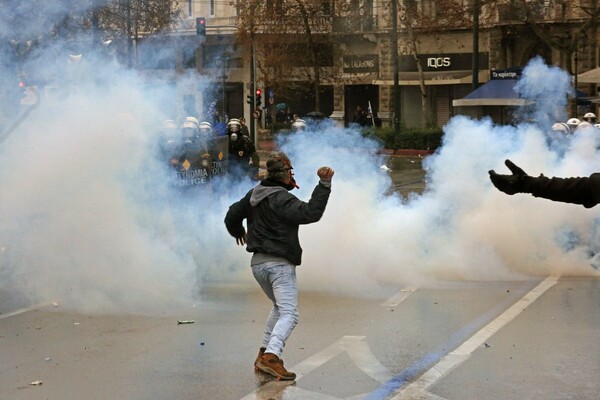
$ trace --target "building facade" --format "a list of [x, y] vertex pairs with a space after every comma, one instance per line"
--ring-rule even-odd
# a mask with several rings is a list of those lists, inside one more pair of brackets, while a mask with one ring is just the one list
[[[399, 21], [397, 34], [398, 42], [392, 43], [393, 35], [388, 3], [380, 1], [362, 2], [355, 15], [338, 16], [332, 7], [327, 25], [321, 25], [319, 34], [327, 36], [334, 44], [329, 50], [335, 79], [325, 78], [321, 82], [320, 110], [341, 124], [349, 124], [358, 105], [365, 110], [370, 106], [384, 124], [391, 124], [394, 107], [394, 44], [398, 49], [398, 75], [401, 123], [408, 126], [443, 125], [457, 112], [478, 116], [488, 113], [484, 108], [463, 108], [459, 110], [452, 106], [453, 100], [461, 99], [473, 90], [474, 49], [477, 53], [476, 84], [488, 82], [491, 70], [525, 66], [533, 57], [540, 56], [549, 64], [559, 66], [575, 76], [598, 66], [596, 17], [585, 13], [585, 1], [573, 2], [573, 6], [566, 10], [562, 1], [525, 1], [537, 18], [528, 20], [525, 11], [514, 8], [509, 1], [482, 12], [475, 47], [472, 23], [462, 27], [413, 27], [418, 51], [411, 51], [407, 26]], [[179, 89], [183, 111], [203, 115], [211, 103], [228, 116], [252, 118], [256, 114], [253, 106], [246, 101], [258, 87], [263, 90], [262, 111], [279, 104], [286, 104], [300, 115], [313, 111], [314, 97], [295, 98], [283, 89], [272, 95], [263, 76], [258, 72], [252, 77], [252, 54], [249, 44], [240, 40], [237, 34], [239, 21], [237, 3], [185, 0], [179, 3], [187, 18], [176, 34], [189, 42], [180, 74], [190, 73], [189, 84]], [[436, 1], [414, 1], [416, 11], [436, 17]], [[586, 83], [577, 86], [589, 96], [597, 96], [597, 83]], [[200, 37], [196, 33], [197, 17], [205, 18], [207, 35]], [[212, 85], [203, 85], [194, 78], [193, 69], [210, 78]], [[260, 123], [264, 123], [265, 113], [259, 113]], [[555, 42], [561, 37], [564, 43], [562, 47]]]

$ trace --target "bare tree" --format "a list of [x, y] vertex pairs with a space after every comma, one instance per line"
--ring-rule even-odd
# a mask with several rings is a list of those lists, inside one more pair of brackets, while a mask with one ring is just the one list
[[276, 89], [289, 85], [294, 81], [309, 81], [315, 101], [314, 110], [320, 110], [320, 87], [323, 81], [331, 81], [337, 76], [333, 68], [333, 39], [331, 35], [331, 23], [332, 3], [307, 0], [269, 0], [265, 1], [252, 0], [238, 3], [238, 33], [243, 42], [247, 43], [251, 41], [256, 53], [256, 65], [259, 78], [269, 86]]
[[[414, 0], [404, 0], [399, 10], [400, 25], [404, 27], [407, 35], [398, 43], [405, 46], [413, 57], [416, 63], [419, 79], [419, 85], [421, 97], [421, 124], [425, 126], [428, 107], [427, 96], [427, 89], [425, 83], [425, 76], [420, 56], [420, 36], [438, 34], [452, 30], [459, 30], [472, 29], [472, 2], [467, 3], [459, 0], [441, 0], [425, 2], [418, 2]], [[489, 17], [486, 13], [485, 18]]]
[[139, 43], [140, 39], [162, 31], [171, 29], [181, 17], [181, 11], [176, 0], [94, 0], [97, 6], [94, 10], [94, 15], [97, 19], [97, 26], [104, 36], [114, 39], [125, 39], [127, 44], [127, 58], [128, 66], [133, 66], [134, 52], [133, 47]]
[[[575, 77], [575, 87], [577, 78], [580, 51], [586, 47], [590, 48], [591, 65], [596, 65], [597, 61], [595, 52], [598, 21], [600, 14], [600, 0], [592, 0], [571, 1], [566, 0], [504, 0], [496, 2], [499, 9], [503, 11], [505, 19], [514, 21], [518, 24], [530, 29], [540, 42], [553, 49], [557, 50], [560, 55], [560, 59], [557, 64]], [[577, 115], [577, 102], [572, 98], [569, 105], [571, 115]]]
[[540, 41], [550, 47], [558, 50], [563, 61], [561, 67], [565, 68], [572, 75], [577, 62], [577, 53], [582, 44], [589, 38], [595, 39], [595, 34], [591, 33], [597, 28], [600, 15], [600, 0], [569, 1], [565, 0], [538, 0], [534, 1], [528, 0], [505, 0], [499, 2], [513, 19], [530, 28]]

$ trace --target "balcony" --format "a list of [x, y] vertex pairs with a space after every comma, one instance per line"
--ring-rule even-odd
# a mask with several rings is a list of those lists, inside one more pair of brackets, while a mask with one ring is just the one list
[[374, 31], [377, 27], [377, 20], [376, 15], [367, 15], [365, 16], [339, 16], [333, 17], [332, 24], [332, 31], [336, 33], [369, 33]]

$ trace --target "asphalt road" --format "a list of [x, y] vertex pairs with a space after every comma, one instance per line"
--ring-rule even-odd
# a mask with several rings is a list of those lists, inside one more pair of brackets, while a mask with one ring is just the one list
[[[300, 376], [294, 384], [278, 382], [254, 371], [252, 366], [269, 306], [262, 294], [253, 287], [215, 286], [204, 292], [204, 299], [196, 306], [172, 315], [151, 316], [87, 315], [68, 311], [52, 305], [23, 309], [0, 315], [0, 399], [418, 399], [596, 399], [600, 390], [600, 344], [598, 340], [600, 289], [599, 280], [549, 278], [545, 281], [452, 283], [435, 288], [390, 288], [377, 298], [367, 299], [323, 296], [317, 293], [301, 292], [300, 303], [301, 321], [292, 335], [284, 354], [287, 367]], [[177, 324], [181, 319], [194, 320], [194, 324]]]
[[[299, 270], [300, 320], [284, 352], [285, 366], [299, 375], [295, 383], [278, 382], [254, 371], [253, 365], [270, 305], [254, 284], [226, 285], [214, 283], [208, 286], [196, 306], [158, 315], [92, 315], [63, 309], [60, 304], [30, 305], [25, 298], [14, 298], [7, 289], [0, 290], [0, 399], [128, 399], [262, 399], [353, 399], [597, 399], [600, 392], [600, 312], [600, 282], [593, 278], [553, 278], [505, 282], [450, 282], [431, 287], [388, 287], [368, 298], [337, 297], [302, 291], [302, 274]], [[404, 194], [424, 188], [417, 158], [397, 158], [390, 161], [397, 190]], [[178, 324], [177, 320], [194, 320], [192, 324]]]

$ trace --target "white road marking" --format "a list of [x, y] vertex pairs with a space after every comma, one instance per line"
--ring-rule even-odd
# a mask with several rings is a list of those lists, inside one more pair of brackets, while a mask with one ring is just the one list
[[371, 351], [367, 343], [361, 340], [354, 343], [348, 348], [346, 348], [346, 351], [355, 365], [374, 380], [380, 383], [384, 383], [391, 379], [392, 375], [387, 368], [380, 363], [375, 357]]
[[403, 388], [399, 390], [391, 400], [411, 399], [433, 399], [438, 397], [430, 393], [427, 393], [427, 389], [437, 381], [470, 357], [473, 352], [484, 344], [490, 337], [515, 318], [545, 292], [552, 287], [558, 282], [559, 277], [548, 277], [518, 301], [461, 345], [456, 349], [440, 359], [440, 361], [422, 375], [415, 381]]
[[46, 306], [49, 304], [40, 304], [33, 306], [29, 307], [20, 309], [4, 314], [0, 314], [0, 319], [2, 319], [10, 317], [24, 313], [31, 311], [34, 311]]
[[[392, 377], [391, 373], [377, 360], [370, 350], [368, 344], [364, 342], [365, 336], [344, 336], [333, 344], [289, 369], [297, 374], [296, 382], [312, 371], [341, 354], [347, 353], [356, 366], [373, 379], [383, 384]], [[272, 381], [263, 385], [254, 392], [249, 394], [240, 400], [264, 400], [276, 397], [284, 391], [295, 399], [332, 400], [338, 398], [309, 391], [292, 386], [293, 382]]]
[[408, 287], [406, 288], [401, 290], [400, 292], [393, 296], [381, 305], [381, 306], [386, 307], [394, 307], [401, 303], [403, 301], [418, 289], [419, 288], [413, 287]]

